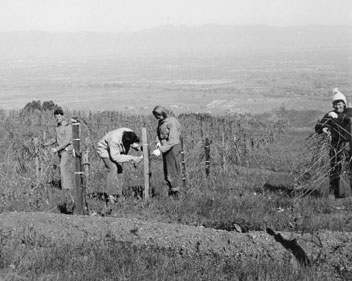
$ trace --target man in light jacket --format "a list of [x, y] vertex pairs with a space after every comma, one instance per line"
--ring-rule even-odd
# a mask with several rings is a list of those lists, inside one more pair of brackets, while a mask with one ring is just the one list
[[63, 108], [59, 107], [54, 110], [54, 117], [57, 123], [56, 130], [56, 137], [49, 140], [43, 145], [44, 147], [51, 146], [55, 146], [51, 148], [51, 153], [58, 153], [60, 160], [60, 167], [61, 187], [66, 193], [66, 200], [70, 200], [73, 205], [74, 200], [72, 192], [73, 188], [73, 166], [74, 160], [72, 150], [73, 152], [72, 139], [72, 125], [65, 120]]
[[123, 171], [121, 163], [132, 163], [137, 164], [143, 159], [143, 155], [139, 156], [127, 155], [131, 147], [135, 150], [140, 151], [140, 140], [136, 134], [132, 130], [128, 128], [118, 128], [107, 133], [98, 143], [97, 147], [97, 151], [108, 171], [107, 176], [107, 183], [105, 192], [108, 194], [110, 203], [122, 199], [122, 183], [120, 178], [119, 180], [119, 176]]

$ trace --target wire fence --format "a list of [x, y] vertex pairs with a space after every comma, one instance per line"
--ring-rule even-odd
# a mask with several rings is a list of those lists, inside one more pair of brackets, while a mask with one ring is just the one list
[[[294, 176], [297, 191], [295, 198], [297, 199], [322, 189], [322, 184], [329, 176], [332, 171], [331, 162], [333, 156], [328, 156], [331, 149], [331, 143], [328, 137], [314, 133], [297, 140], [292, 130], [286, 123], [265, 122], [261, 120], [259, 129], [257, 120], [237, 120], [194, 116], [182, 116], [184, 127], [184, 144], [187, 175], [191, 177], [205, 171], [205, 138], [209, 135], [210, 145], [210, 173], [216, 169], [225, 172], [241, 167], [275, 172], [286, 172]], [[42, 123], [47, 119], [43, 117], [37, 119], [33, 118], [30, 125], [25, 117], [21, 116], [20, 122], [10, 122], [8, 117], [5, 126], [5, 132], [1, 141], [2, 157], [0, 172], [3, 177], [12, 178], [14, 174], [26, 176], [34, 183], [30, 186], [36, 190], [43, 184], [55, 184], [59, 175], [58, 160], [49, 150], [34, 146], [32, 140], [34, 135], [42, 141], [44, 135], [49, 135], [53, 133], [50, 129], [53, 123]], [[96, 116], [90, 113], [80, 117], [82, 134], [82, 150], [90, 150], [91, 174], [90, 179], [97, 182], [102, 180], [103, 175], [101, 164], [95, 150], [95, 145], [103, 134], [113, 126], [122, 126], [128, 122], [137, 132], [140, 125], [147, 127], [148, 139], [153, 141], [155, 128], [154, 120], [137, 116], [133, 117], [121, 114], [106, 113]], [[349, 145], [341, 147], [337, 152], [343, 156], [337, 164], [341, 164], [343, 180], [347, 179], [348, 170], [350, 165]], [[143, 180], [137, 179], [143, 175], [142, 169], [139, 173], [133, 173], [136, 179], [128, 179], [132, 184]], [[39, 181], [36, 177], [35, 158], [40, 162], [40, 176]], [[32, 134], [17, 128], [17, 124], [25, 125]], [[350, 132], [339, 125], [338, 129], [346, 135], [351, 136]], [[161, 174], [159, 163], [151, 168], [159, 168], [151, 173]], [[80, 113], [73, 113], [72, 115], [80, 115]], [[151, 141], [150, 147], [154, 146]]]

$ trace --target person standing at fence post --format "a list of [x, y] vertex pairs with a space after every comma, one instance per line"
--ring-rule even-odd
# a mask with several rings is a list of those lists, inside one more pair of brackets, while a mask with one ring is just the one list
[[107, 176], [107, 181], [105, 193], [107, 193], [109, 202], [112, 203], [123, 200], [122, 187], [122, 178], [118, 175], [123, 173], [122, 163], [130, 163], [137, 164], [143, 159], [143, 155], [139, 156], [127, 155], [130, 149], [131, 148], [137, 151], [140, 151], [140, 139], [130, 128], [119, 128], [109, 132], [98, 142], [97, 151], [108, 171]]
[[315, 125], [315, 131], [319, 134], [324, 134], [328, 136], [331, 144], [329, 153], [330, 159], [329, 191], [330, 194], [336, 198], [341, 198], [340, 185], [340, 178], [342, 173], [343, 163], [346, 155], [346, 147], [351, 138], [350, 129], [349, 117], [352, 117], [352, 108], [347, 107], [347, 101], [345, 95], [337, 88], [333, 88], [333, 97], [332, 102], [333, 110], [325, 114], [321, 120]]
[[56, 130], [56, 137], [49, 140], [43, 144], [44, 147], [56, 145], [51, 150], [52, 153], [58, 153], [60, 160], [60, 167], [61, 187], [65, 192], [66, 199], [72, 204], [74, 203], [74, 198], [72, 193], [73, 187], [73, 170], [74, 172], [73, 166], [74, 160], [72, 150], [73, 152], [72, 139], [72, 125], [65, 119], [63, 110], [61, 107], [57, 107], [54, 111], [54, 117], [57, 123]]
[[157, 133], [158, 141], [157, 148], [151, 153], [156, 156], [162, 155], [163, 163], [164, 178], [168, 187], [168, 195], [171, 196], [178, 197], [180, 190], [180, 180], [181, 176], [180, 172], [181, 148], [180, 140], [181, 132], [181, 126], [179, 122], [176, 118], [172, 116], [168, 116], [167, 112], [163, 107], [158, 105], [154, 108], [152, 112], [155, 118], [158, 120]]

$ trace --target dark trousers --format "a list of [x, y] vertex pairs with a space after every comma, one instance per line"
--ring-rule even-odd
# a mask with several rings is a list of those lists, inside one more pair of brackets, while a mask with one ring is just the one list
[[329, 193], [334, 195], [336, 199], [340, 197], [340, 179], [342, 172], [343, 166], [343, 162], [345, 158], [346, 151], [345, 149], [346, 143], [344, 142], [339, 144], [338, 144], [331, 147], [329, 155], [330, 157], [330, 180]]
[[180, 179], [181, 171], [180, 167], [181, 153], [181, 146], [182, 145], [178, 144], [174, 146], [170, 149], [170, 150], [162, 154], [163, 158], [163, 162], [164, 178], [168, 187], [169, 187], [169, 193], [172, 192], [176, 192], [180, 191]]

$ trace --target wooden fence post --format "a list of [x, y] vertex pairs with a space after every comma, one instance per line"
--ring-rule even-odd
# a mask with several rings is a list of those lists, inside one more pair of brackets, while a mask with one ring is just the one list
[[149, 198], [150, 190], [150, 180], [149, 161], [149, 149], [147, 139], [147, 133], [146, 128], [142, 128], [142, 135], [143, 149], [144, 169], [144, 198], [146, 202]]
[[185, 191], [187, 183], [186, 180], [186, 166], [185, 162], [184, 145], [183, 139], [182, 135], [180, 139], [181, 151], [181, 163], [182, 175], [182, 179], [184, 191]]
[[222, 161], [223, 169], [225, 172], [227, 168], [226, 161], [226, 156], [225, 149], [226, 151], [225, 135], [223, 131], [222, 134]]
[[36, 179], [37, 185], [40, 182], [41, 176], [39, 157], [38, 152], [39, 154], [39, 141], [37, 137], [35, 137], [34, 136], [33, 141], [35, 152], [35, 163]]
[[79, 120], [75, 117], [71, 118], [72, 124], [72, 129], [73, 145], [75, 161], [75, 190], [74, 194], [75, 202], [75, 214], [82, 215], [86, 214], [85, 213], [84, 206], [83, 200], [84, 202], [83, 189], [83, 176], [81, 161], [80, 135], [80, 124]]
[[89, 150], [88, 148], [89, 140], [87, 137], [85, 140], [85, 146], [86, 148], [84, 152], [83, 150], [82, 157], [82, 163], [84, 175], [84, 179], [83, 186], [84, 194], [86, 194], [89, 181], [90, 166], [89, 157]]
[[210, 170], [210, 143], [209, 138], [206, 138], [205, 141], [205, 168], [206, 176], [209, 176]]
[[[42, 158], [41, 164], [41, 168], [40, 166], [41, 172], [41, 178], [43, 178], [44, 174], [45, 167], [44, 166], [44, 162]], [[46, 143], [46, 131], [43, 131], [43, 143]]]

